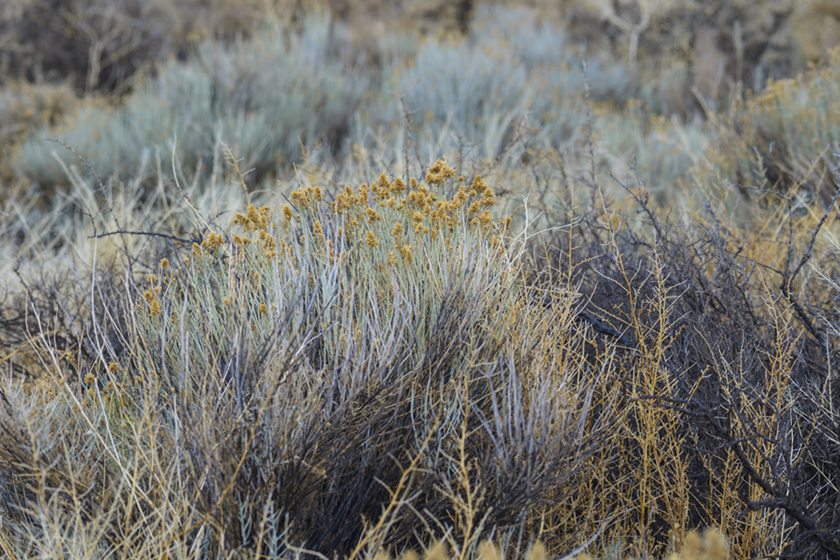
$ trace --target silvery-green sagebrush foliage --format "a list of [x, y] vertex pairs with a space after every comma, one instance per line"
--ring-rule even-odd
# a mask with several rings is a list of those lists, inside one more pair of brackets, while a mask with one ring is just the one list
[[37, 183], [47, 185], [65, 182], [66, 175], [55, 156], [69, 163], [77, 162], [77, 156], [61, 146], [43, 140], [56, 137], [88, 160], [97, 174], [107, 177], [113, 174], [128, 176], [137, 172], [144, 160], [156, 157], [166, 159], [175, 145], [184, 168], [192, 172], [198, 165], [211, 166], [217, 143], [224, 142], [242, 158], [242, 165], [260, 175], [300, 159], [301, 150], [323, 145], [336, 149], [340, 146], [351, 117], [369, 85], [363, 74], [352, 71], [328, 55], [327, 23], [320, 21], [307, 25], [303, 34], [290, 37], [269, 31], [250, 42], [225, 45], [210, 42], [200, 47], [195, 57], [187, 62], [174, 62], [161, 69], [159, 76], [129, 96], [123, 105], [114, 108], [96, 104], [86, 107], [61, 127], [44, 130], [23, 146], [15, 164], [20, 174]]

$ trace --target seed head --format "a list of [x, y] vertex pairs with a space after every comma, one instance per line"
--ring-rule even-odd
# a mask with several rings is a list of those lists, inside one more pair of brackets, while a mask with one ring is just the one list
[[380, 219], [379, 215], [373, 208], [369, 207], [365, 209], [365, 214], [367, 218], [368, 222], [372, 223]]
[[413, 254], [412, 248], [408, 245], [402, 245], [399, 249], [404, 262], [409, 265], [412, 262]]
[[203, 248], [211, 252], [215, 251], [217, 249], [222, 246], [224, 242], [223, 237], [220, 233], [214, 232], [209, 232], [205, 238], [202, 243]]
[[456, 176], [455, 170], [450, 165], [442, 160], [438, 160], [432, 164], [428, 170], [426, 177], [426, 182], [431, 185], [438, 185], [448, 179], [450, 179]]

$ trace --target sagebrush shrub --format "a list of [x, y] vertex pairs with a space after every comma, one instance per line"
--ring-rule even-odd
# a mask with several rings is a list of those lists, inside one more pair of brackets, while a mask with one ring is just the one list
[[[52, 128], [43, 129], [23, 145], [14, 163], [19, 175], [45, 186], [67, 183], [62, 163], [78, 165], [81, 155], [101, 177], [136, 175], [156, 160], [168, 161], [173, 149], [177, 149], [180, 164], [187, 175], [214, 167], [218, 144], [225, 143], [240, 156], [243, 169], [253, 171], [252, 180], [259, 181], [261, 177], [299, 161], [303, 152], [322, 144], [328, 153], [340, 152], [352, 117], [369, 82], [332, 58], [328, 51], [327, 21], [310, 21], [302, 34], [289, 37], [279, 32], [266, 31], [250, 42], [228, 45], [210, 42], [202, 45], [191, 63], [173, 62], [162, 68], [156, 78], [130, 95], [123, 106], [113, 107], [97, 103], [86, 104], [74, 117]], [[62, 145], [44, 140], [59, 137]], [[171, 166], [165, 166], [167, 176], [172, 174]]]
[[[591, 394], [607, 380], [585, 361], [586, 336], [575, 334], [573, 309], [579, 303], [572, 289], [531, 291], [520, 282], [518, 241], [508, 235], [509, 222], [491, 217], [495, 194], [478, 176], [468, 182], [444, 162], [435, 162], [422, 181], [386, 177], [328, 198], [319, 186], [293, 191], [286, 209], [251, 206], [233, 217], [233, 233], [206, 231], [201, 242], [163, 259], [137, 285], [130, 276], [93, 285], [92, 322], [83, 328], [86, 351], [69, 371], [61, 365], [70, 357], [45, 339], [36, 346], [56, 402], [37, 427], [19, 387], [9, 386], [2, 480], [23, 491], [6, 508], [18, 521], [10, 537], [16, 548], [49, 557], [69, 545], [63, 532], [78, 511], [72, 507], [77, 483], [110, 500], [85, 511], [86, 525], [101, 532], [73, 544], [91, 552], [114, 543], [133, 554], [170, 550], [182, 556], [265, 546], [268, 538], [287, 547], [304, 543], [331, 554], [413, 543], [416, 514], [433, 523], [453, 523], [454, 533], [441, 534], [461, 555], [474, 548], [487, 530], [522, 533], [536, 510], [563, 493], [563, 485], [576, 476], [599, 434], [608, 408], [590, 412]], [[59, 446], [23, 435], [23, 424], [45, 437], [55, 429], [48, 420], [74, 411], [79, 423]], [[30, 518], [13, 513], [33, 507], [43, 495], [47, 512], [36, 531], [51, 538], [33, 539]], [[69, 492], [54, 494], [52, 485], [27, 484], [27, 476], [40, 470]], [[23, 459], [31, 445], [50, 461], [46, 464]], [[146, 512], [178, 511], [177, 521], [150, 518]], [[68, 456], [59, 449], [88, 442]], [[117, 291], [113, 281], [130, 283], [128, 292]], [[98, 434], [92, 441], [81, 436], [90, 429]], [[207, 530], [220, 522], [224, 533]]]

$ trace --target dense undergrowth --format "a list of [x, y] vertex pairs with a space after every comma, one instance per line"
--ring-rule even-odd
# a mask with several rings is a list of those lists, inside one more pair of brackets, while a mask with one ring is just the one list
[[[173, 16], [189, 4], [121, 3], [136, 19], [120, 19], [107, 2], [67, 4], [72, 21], [133, 33], [136, 49], [98, 68], [69, 46], [28, 66], [15, 54], [1, 60], [23, 80], [0, 89], [0, 280], [0, 549], [9, 558], [528, 558], [832, 558], [840, 554], [840, 409], [837, 362], [840, 357], [840, 103], [837, 53], [774, 82], [760, 29], [781, 26], [784, 10], [741, 31], [722, 25], [754, 9], [737, 2], [703, 20], [765, 54], [733, 73], [711, 98], [677, 45], [648, 65], [661, 31], [685, 12], [665, 9], [643, 29], [621, 27], [648, 8], [629, 3], [604, 21], [607, 50], [581, 47], [580, 32], [545, 12], [498, 6], [453, 9], [458, 23], [419, 36], [401, 28], [249, 1], [252, 12], [226, 13], [224, 3], [194, 2], [202, 17], [187, 22]], [[23, 40], [2, 41], [30, 29], [44, 0], [27, 0], [0, 14], [0, 50]], [[181, 43], [143, 47], [169, 27], [201, 29]], [[40, 29], [76, 45], [79, 37], [47, 24]], [[271, 25], [258, 30], [245, 23], [272, 12]], [[670, 86], [675, 76], [696, 80], [677, 92]], [[592, 11], [577, 7], [572, 21], [590, 21]], [[39, 83], [50, 71], [68, 81]], [[635, 32], [637, 58], [627, 56]]]

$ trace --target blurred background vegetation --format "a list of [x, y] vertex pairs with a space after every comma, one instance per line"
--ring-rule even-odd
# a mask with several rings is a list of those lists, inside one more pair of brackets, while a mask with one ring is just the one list
[[385, 557], [426, 549], [426, 558], [663, 557], [682, 558], [837, 557], [840, 516], [840, 252], [840, 3], [833, 0], [240, 0], [5, 0], [0, 6], [0, 549], [11, 558], [158, 558]]
[[[27, 180], [46, 190], [67, 180], [60, 163], [77, 164], [79, 158], [46, 138], [59, 138], [88, 160], [99, 176], [134, 175], [156, 151], [168, 152], [177, 137], [185, 169], [211, 164], [214, 143], [224, 140], [259, 182], [304, 161], [338, 168], [359, 152], [385, 152], [393, 169], [407, 119], [411, 119], [416, 149], [425, 160], [468, 147], [474, 159], [516, 159], [508, 150], [527, 126], [529, 150], [564, 151], [581, 137], [586, 83], [594, 135], [603, 143], [603, 158], [633, 162], [653, 190], [671, 183], [720, 131], [707, 124], [738, 113], [745, 100], [774, 81], [798, 77], [824, 59], [840, 37], [840, 10], [834, 2], [778, 0], [763, 2], [674, 0], [522, 2], [386, 2], [258, 0], [236, 3], [193, 0], [172, 2], [105, 0], [84, 1], [10, 0], [0, 11], [0, 65], [3, 150], [0, 169], [6, 179]], [[657, 157], [656, 141], [683, 148], [667, 157]]]

